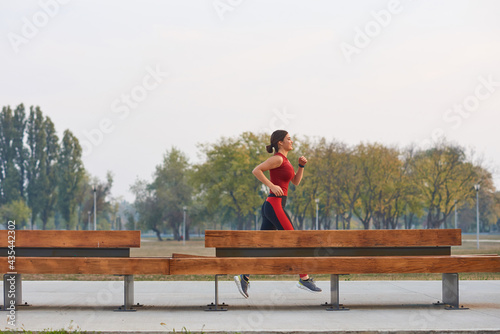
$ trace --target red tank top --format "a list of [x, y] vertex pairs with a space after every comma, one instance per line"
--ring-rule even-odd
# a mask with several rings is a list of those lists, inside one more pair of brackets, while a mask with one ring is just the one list
[[272, 183], [281, 187], [284, 193], [284, 196], [287, 196], [289, 182], [292, 180], [295, 175], [294, 169], [290, 162], [284, 155], [280, 153], [274, 154], [281, 156], [283, 160], [282, 164], [278, 167], [270, 170], [270, 180]]

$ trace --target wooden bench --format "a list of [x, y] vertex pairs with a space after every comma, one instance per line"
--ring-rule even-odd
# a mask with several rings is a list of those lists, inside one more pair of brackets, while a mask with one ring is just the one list
[[49, 231], [31, 230], [15, 230], [14, 262], [9, 263], [9, 245], [13, 246], [9, 241], [9, 230], [1, 230], [0, 235], [0, 272], [4, 273], [4, 310], [13, 304], [17, 306], [22, 305], [22, 274], [90, 274], [119, 275], [124, 277], [124, 304], [116, 310], [121, 311], [135, 311], [132, 307], [134, 303], [133, 274], [169, 274], [169, 259], [130, 257], [130, 248], [140, 247], [140, 231], [71, 231], [53, 230]]
[[[15, 258], [14, 267], [10, 269], [8, 231], [0, 231], [0, 271], [4, 273], [4, 309], [13, 304], [22, 305], [21, 274], [99, 274], [124, 276], [124, 304], [116, 310], [133, 311], [134, 300], [133, 275], [142, 274], [181, 275], [186, 274], [215, 275], [215, 301], [209, 309], [224, 310], [218, 301], [218, 275], [235, 274], [296, 274], [300, 273], [321, 274], [330, 274], [330, 310], [347, 310], [339, 304], [339, 275], [346, 274], [390, 273], [442, 273], [442, 293], [443, 305], [448, 305], [450, 309], [459, 309], [459, 272], [500, 272], [500, 255], [451, 255], [451, 247], [461, 245], [461, 230], [399, 230], [321, 231], [206, 231], [205, 246], [216, 248], [216, 257], [177, 254], [165, 258], [130, 257], [130, 248], [140, 247], [140, 231], [25, 231], [15, 231]], [[15, 295], [10, 294], [11, 286], [16, 291]]]
[[170, 265], [170, 274], [214, 274], [216, 278], [215, 309], [225, 309], [218, 304], [217, 274], [294, 274], [303, 273], [331, 275], [330, 293], [331, 299], [329, 310], [346, 310], [339, 304], [339, 275], [346, 274], [403, 273], [442, 273], [442, 300], [447, 309], [459, 309], [459, 273], [468, 272], [500, 272], [500, 255], [451, 255], [451, 247], [461, 245], [461, 229], [436, 229], [434, 230], [351, 230], [295, 231], [205, 231], [205, 246], [216, 248], [216, 257], [181, 256], [172, 258]]

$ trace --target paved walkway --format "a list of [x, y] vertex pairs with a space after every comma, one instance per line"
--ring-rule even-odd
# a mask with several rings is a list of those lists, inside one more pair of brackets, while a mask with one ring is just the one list
[[[430, 304], [441, 299], [441, 281], [340, 281], [341, 300], [351, 311], [329, 312], [319, 305], [329, 301], [329, 281], [317, 282], [324, 291], [319, 294], [313, 294], [296, 288], [293, 281], [253, 281], [251, 286], [249, 299], [245, 299], [238, 293], [234, 282], [229, 281], [219, 282], [220, 301], [229, 305], [228, 312], [204, 312], [204, 305], [214, 300], [214, 282], [135, 282], [135, 301], [145, 305], [134, 312], [113, 312], [114, 308], [123, 302], [123, 282], [55, 281], [24, 281], [23, 286], [23, 300], [33, 305], [19, 308], [16, 313], [16, 328], [28, 330], [59, 329], [76, 329], [106, 333], [139, 332], [146, 333], [185, 332], [183, 328], [190, 332], [223, 333], [306, 333], [329, 332], [375, 333], [402, 332], [408, 333], [473, 332], [500, 333], [500, 281], [460, 281], [460, 303], [470, 310], [448, 311]], [[1, 319], [0, 329], [14, 329], [6, 323], [7, 312]]]

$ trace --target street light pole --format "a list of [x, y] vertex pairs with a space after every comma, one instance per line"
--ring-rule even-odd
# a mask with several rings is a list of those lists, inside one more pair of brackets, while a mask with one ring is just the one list
[[318, 203], [319, 205], [319, 199], [317, 199], [319, 198], [315, 199], [316, 205], [316, 230], [318, 230], [318, 214], [319, 208]]
[[96, 202], [96, 185], [93, 186], [94, 198], [94, 230], [96, 230]]
[[457, 200], [455, 200], [454, 210], [455, 212], [455, 229], [457, 229]]
[[477, 227], [476, 225], [477, 231], [477, 249], [479, 249], [479, 199], [478, 194], [480, 189], [480, 185], [478, 184], [477, 183], [474, 187], [476, 191], [476, 213]]
[[87, 230], [90, 230], [90, 223], [91, 211], [88, 211], [88, 221]]
[[185, 205], [183, 208], [183, 245], [185, 245], [186, 239], [186, 212], [187, 208]]

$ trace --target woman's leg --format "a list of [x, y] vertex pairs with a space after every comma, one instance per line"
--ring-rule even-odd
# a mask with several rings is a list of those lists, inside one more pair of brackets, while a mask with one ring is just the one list
[[283, 198], [279, 197], [268, 197], [264, 204], [262, 208], [263, 220], [264, 225], [264, 216], [267, 225], [269, 221], [274, 227], [274, 229], [281, 230], [295, 230], [288, 215], [283, 208]]
[[275, 230], [277, 229], [275, 225], [268, 217], [266, 213], [266, 206], [267, 200], [262, 206], [261, 210], [262, 216], [262, 222], [260, 230]]
[[[279, 197], [269, 197], [264, 204], [262, 209], [263, 213], [263, 228], [264, 226], [264, 218], [265, 216], [266, 227], [271, 225], [275, 228], [265, 228], [267, 229], [290, 230], [295, 230], [295, 229], [288, 214], [284, 209], [286, 203], [286, 199]], [[302, 279], [308, 279], [308, 274], [301, 274], [298, 276]]]

